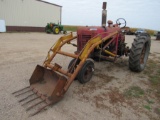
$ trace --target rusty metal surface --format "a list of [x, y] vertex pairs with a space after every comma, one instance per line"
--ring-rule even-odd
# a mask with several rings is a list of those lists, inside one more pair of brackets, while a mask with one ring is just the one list
[[[35, 90], [42, 94], [51, 98], [55, 97], [58, 94], [60, 94], [60, 96], [63, 96], [63, 88], [66, 83], [67, 79], [67, 78], [64, 77], [50, 69], [47, 69], [41, 66], [37, 65], [37, 66], [33, 74], [30, 79], [31, 88], [35, 88], [33, 89]], [[37, 76], [42, 76], [40, 77], [35, 77]], [[36, 81], [36, 83], [35, 83], [32, 81]], [[36, 71], [40, 71], [39, 73]]]
[[42, 94], [44, 94], [48, 96], [50, 96], [52, 93], [54, 89], [59, 78], [59, 75], [54, 72], [53, 72], [50, 70], [48, 70], [38, 65], [37, 66], [33, 74], [30, 79], [31, 88], [32, 87], [34, 88]]

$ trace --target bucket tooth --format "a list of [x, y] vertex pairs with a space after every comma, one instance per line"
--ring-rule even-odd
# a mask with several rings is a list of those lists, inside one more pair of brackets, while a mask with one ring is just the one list
[[41, 97], [39, 96], [36, 97], [22, 104], [22, 106], [23, 106]]
[[46, 100], [43, 100], [27, 108], [26, 111], [28, 111], [39, 104], [45, 101]]
[[17, 91], [16, 91], [11, 94], [15, 94], [24, 90], [28, 88], [30, 88], [30, 86], [26, 87]]
[[48, 103], [50, 104], [45, 105], [37, 110], [37, 111], [30, 115], [31, 116], [33, 116], [39, 113], [43, 110], [48, 106], [52, 104], [53, 103]]
[[29, 90], [24, 92], [17, 95], [14, 96], [17, 97], [24, 94], [29, 92], [33, 90], [31, 89]]
[[36, 94], [34, 93], [32, 94], [31, 94], [24, 98], [18, 101], [18, 102], [22, 102], [29, 98], [30, 97]]

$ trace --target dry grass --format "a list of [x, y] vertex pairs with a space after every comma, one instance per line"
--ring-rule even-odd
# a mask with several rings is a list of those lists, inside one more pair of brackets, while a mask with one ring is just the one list
[[[154, 35], [156, 31], [155, 30], [145, 29], [147, 32], [148, 33], [152, 36]], [[136, 30], [140, 28], [138, 28], [131, 28], [129, 29], [133, 32], [138, 31]]]
[[68, 25], [64, 25], [64, 30], [69, 31], [76, 32], [78, 27], [79, 27], [81, 26], [76, 26]]

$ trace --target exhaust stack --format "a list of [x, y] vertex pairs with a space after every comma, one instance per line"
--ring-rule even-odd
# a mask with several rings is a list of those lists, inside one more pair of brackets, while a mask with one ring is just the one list
[[106, 27], [107, 15], [107, 9], [106, 11], [107, 2], [103, 2], [102, 10], [103, 8], [102, 13], [102, 27]]

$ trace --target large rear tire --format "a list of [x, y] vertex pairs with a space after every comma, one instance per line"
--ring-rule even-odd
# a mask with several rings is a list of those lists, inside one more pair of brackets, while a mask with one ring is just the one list
[[130, 70], [134, 71], [135, 72], [142, 72], [140, 71], [144, 70], [145, 66], [146, 66], [146, 62], [147, 62], [150, 50], [151, 40], [149, 35], [147, 34], [141, 34], [135, 38], [130, 51], [129, 62], [129, 66]]
[[79, 81], [79, 82], [83, 84], [89, 81], [90, 81], [91, 78], [93, 74], [94, 70], [94, 65], [93, 61], [88, 59], [89, 60], [86, 60], [83, 66], [79, 72], [77, 76], [77, 78]]
[[54, 27], [53, 28], [53, 33], [55, 34], [59, 34], [60, 32], [60, 28], [56, 26]]

